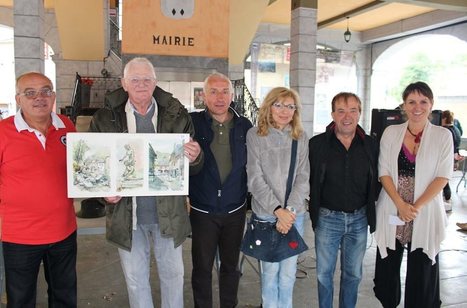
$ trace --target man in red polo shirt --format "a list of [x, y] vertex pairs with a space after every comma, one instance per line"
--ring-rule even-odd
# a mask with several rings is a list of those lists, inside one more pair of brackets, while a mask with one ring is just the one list
[[67, 197], [66, 156], [66, 133], [75, 131], [73, 124], [68, 118], [52, 112], [55, 96], [50, 79], [39, 73], [32, 72], [21, 75], [16, 82], [16, 101], [20, 109], [15, 115], [0, 122], [0, 205], [1, 239], [3, 243], [8, 307], [35, 307], [37, 278], [41, 262], [43, 262], [45, 275], [48, 285], [48, 295], [49, 307], [77, 307], [76, 288], [76, 220], [72, 200]]

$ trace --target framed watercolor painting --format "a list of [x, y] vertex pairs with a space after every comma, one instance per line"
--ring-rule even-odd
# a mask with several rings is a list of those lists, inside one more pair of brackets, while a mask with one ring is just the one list
[[184, 155], [183, 144], [189, 141], [189, 134], [132, 134], [110, 133], [68, 133], [67, 138], [67, 162], [68, 194], [70, 198], [104, 197], [115, 196], [153, 196], [188, 195], [189, 161]]

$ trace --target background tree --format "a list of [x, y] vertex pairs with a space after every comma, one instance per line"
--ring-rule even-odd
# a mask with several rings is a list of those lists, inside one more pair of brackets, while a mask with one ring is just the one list
[[422, 52], [420, 52], [415, 54], [410, 58], [409, 63], [403, 70], [402, 76], [398, 85], [391, 89], [389, 94], [398, 101], [401, 102], [401, 97], [402, 93], [407, 86], [411, 83], [418, 81], [422, 81], [430, 84], [430, 79], [433, 70], [437, 70], [435, 69], [442, 64], [433, 63], [432, 59]]

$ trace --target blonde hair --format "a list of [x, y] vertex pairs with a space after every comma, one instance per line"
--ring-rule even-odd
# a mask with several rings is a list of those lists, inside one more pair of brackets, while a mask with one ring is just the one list
[[281, 103], [287, 98], [292, 98], [296, 107], [290, 124], [292, 128], [291, 135], [292, 139], [296, 140], [304, 133], [303, 127], [301, 121], [301, 105], [298, 93], [294, 90], [283, 87], [276, 87], [271, 90], [266, 96], [259, 110], [258, 123], [258, 132], [257, 132], [259, 136], [264, 136], [268, 135], [268, 131], [270, 127], [278, 128], [278, 127], [273, 118], [271, 112], [271, 106], [277, 102]]

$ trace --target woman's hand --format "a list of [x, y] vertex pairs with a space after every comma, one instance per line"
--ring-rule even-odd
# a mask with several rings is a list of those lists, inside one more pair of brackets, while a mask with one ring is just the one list
[[415, 219], [418, 214], [418, 209], [408, 203], [404, 202], [398, 205], [397, 204], [398, 211], [398, 215], [401, 220], [405, 222], [409, 222]]
[[395, 186], [390, 176], [383, 176], [379, 178], [383, 187], [391, 199], [394, 203], [398, 211], [398, 215], [401, 220], [405, 222], [409, 222], [416, 218], [418, 214], [418, 208], [413, 206], [410, 204], [404, 201], [397, 191]]
[[279, 232], [283, 234], [287, 234], [290, 229], [295, 221], [296, 217], [296, 215], [290, 211], [286, 209], [282, 208], [278, 208], [274, 213], [278, 219], [276, 226], [276, 228]]

